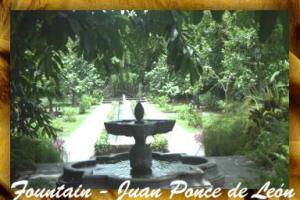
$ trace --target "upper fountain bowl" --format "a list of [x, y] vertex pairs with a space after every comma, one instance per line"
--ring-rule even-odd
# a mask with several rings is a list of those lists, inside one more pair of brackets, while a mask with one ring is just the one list
[[109, 134], [117, 135], [132, 136], [137, 136], [141, 134], [144, 134], [144, 136], [148, 136], [158, 134], [166, 133], [172, 130], [175, 124], [175, 120], [156, 120], [153, 119], [149, 120], [138, 121], [134, 120], [125, 120], [115, 121], [105, 122], [104, 124], [106, 129]]
[[146, 137], [152, 135], [166, 133], [172, 130], [175, 124], [175, 120], [143, 120], [144, 114], [144, 109], [141, 103], [142, 102], [138, 102], [134, 110], [134, 113], [136, 120], [127, 120], [115, 121], [105, 122], [105, 127], [109, 134], [117, 135], [132, 136], [134, 137], [139, 136], [144, 136]]

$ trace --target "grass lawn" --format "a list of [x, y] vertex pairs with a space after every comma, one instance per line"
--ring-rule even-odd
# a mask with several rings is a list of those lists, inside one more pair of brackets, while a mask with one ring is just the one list
[[204, 112], [202, 113], [203, 127], [207, 127], [211, 125], [213, 121], [214, 121], [219, 118], [223, 116], [221, 113], [209, 112]]
[[87, 110], [87, 112], [83, 114], [79, 114], [79, 107], [68, 107], [70, 106], [62, 108], [65, 110], [66, 109], [73, 110], [75, 114], [74, 115], [74, 121], [66, 121], [65, 117], [63, 116], [59, 118], [54, 119], [53, 122], [54, 126], [62, 130], [58, 132], [58, 136], [61, 137], [66, 137], [68, 136], [76, 130], [80, 125], [89, 115], [96, 107], [97, 106], [92, 106], [91, 108]]
[[[178, 113], [189, 108], [187, 104], [169, 104], [169, 108], [171, 108], [173, 114], [175, 115], [171, 115], [170, 119], [172, 119], [176, 120], [177, 125], [178, 124], [187, 131], [193, 134], [197, 133], [199, 130], [199, 128], [197, 128], [193, 127], [188, 124], [188, 120], [184, 120], [179, 118], [178, 115]], [[222, 116], [222, 114], [213, 112], [204, 112], [202, 113], [203, 127], [207, 127], [210, 126], [213, 121]], [[162, 112], [167, 112], [164, 110], [166, 109], [161, 107], [157, 104], [154, 104], [156, 108]]]
[[[178, 117], [178, 113], [188, 108], [188, 105], [186, 104], [169, 104], [171, 109], [174, 114], [170, 115], [170, 119], [176, 120], [177, 125], [178, 124], [184, 129], [188, 132], [193, 134], [197, 133], [199, 129], [197, 128], [191, 127], [193, 126], [188, 125], [188, 121], [186, 120], [181, 119]], [[154, 104], [155, 107], [162, 112], [166, 112], [164, 108], [160, 107], [158, 104]], [[168, 113], [170, 113], [169, 111]]]
[[188, 125], [188, 121], [186, 120], [180, 119], [176, 116], [172, 117], [172, 119], [176, 120], [177, 125], [178, 124], [184, 129], [188, 132], [192, 134], [195, 134], [199, 132], [199, 128], [191, 127], [193, 126]]

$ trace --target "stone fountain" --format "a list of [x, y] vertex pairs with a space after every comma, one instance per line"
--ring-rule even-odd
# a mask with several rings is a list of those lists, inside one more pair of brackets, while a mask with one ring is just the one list
[[207, 187], [214, 186], [221, 187], [224, 183], [224, 176], [219, 171], [216, 164], [203, 157], [194, 156], [190, 156], [183, 154], [169, 154], [153, 152], [148, 144], [146, 144], [146, 137], [158, 134], [163, 134], [171, 131], [175, 124], [175, 120], [144, 120], [144, 110], [141, 102], [138, 102], [134, 110], [135, 120], [124, 120], [105, 122], [105, 127], [108, 133], [113, 135], [133, 137], [135, 142], [128, 153], [121, 153], [103, 156], [97, 156], [95, 159], [73, 163], [69, 163], [64, 166], [63, 174], [59, 179], [58, 184], [66, 184], [64, 185], [75, 187], [81, 184], [85, 187], [92, 188], [118, 188], [121, 183], [127, 180], [131, 180], [131, 187], [169, 188], [172, 181], [180, 179], [186, 181], [190, 187]]

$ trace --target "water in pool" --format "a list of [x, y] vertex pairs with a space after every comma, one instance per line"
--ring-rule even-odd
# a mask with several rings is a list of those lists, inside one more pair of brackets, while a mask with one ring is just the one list
[[[197, 170], [197, 169], [189, 165], [183, 164], [181, 162], [177, 162], [153, 160], [152, 163], [152, 174], [148, 175], [144, 175], [144, 176], [140, 178], [154, 178], [164, 176], [171, 174], [190, 171], [193, 170]], [[117, 176], [121, 178], [132, 178], [132, 176], [130, 173], [131, 170], [130, 165], [130, 161], [128, 160], [124, 160], [126, 161], [121, 161], [116, 163], [110, 164], [97, 164], [93, 170], [93, 174], [96, 175], [104, 175]]]

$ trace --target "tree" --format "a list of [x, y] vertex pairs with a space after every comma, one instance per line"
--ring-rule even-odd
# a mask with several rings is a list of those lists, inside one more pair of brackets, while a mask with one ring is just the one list
[[[11, 44], [12, 55], [11, 64], [11, 71], [12, 79], [19, 82], [13, 81], [11, 86], [13, 99], [12, 106], [12, 132], [23, 134], [35, 134], [37, 129], [42, 129], [44, 133], [50, 136], [55, 136], [55, 131], [51, 125], [51, 118], [41, 100], [43, 98], [58, 98], [53, 93], [59, 86], [61, 71], [65, 67], [59, 52], [68, 53], [67, 44], [70, 38], [74, 41], [79, 38], [78, 46], [74, 49], [76, 53], [89, 63], [93, 64], [97, 68], [97, 73], [109, 75], [116, 74], [127, 64], [134, 63], [129, 67], [139, 69], [140, 62], [144, 56], [146, 61], [141, 65], [150, 70], [153, 66], [153, 62], [157, 60], [161, 51], [160, 40], [166, 47], [167, 63], [171, 71], [184, 78], [189, 73], [191, 84], [196, 83], [201, 75], [202, 69], [201, 51], [197, 50], [197, 43], [193, 43], [191, 39], [187, 37], [185, 28], [190, 24], [196, 25], [202, 22], [203, 12], [151, 11], [77, 11], [54, 12], [36, 11], [30, 12], [14, 11], [12, 17], [11, 33], [12, 37]], [[265, 19], [273, 22], [279, 18], [283, 24], [283, 17], [276, 12], [261, 14], [255, 20], [260, 22], [260, 35], [263, 41], [271, 34], [269, 27], [265, 25]], [[211, 16], [217, 24], [222, 23], [223, 11], [214, 11]], [[146, 40], [148, 45], [154, 40], [158, 41], [151, 47], [144, 45], [141, 56], [137, 57], [139, 51], [132, 51], [136, 48], [140, 50], [139, 45]], [[216, 59], [212, 55], [209, 60], [213, 67], [219, 64], [222, 57]], [[214, 45], [208, 44], [219, 52], [223, 42], [218, 40]], [[133, 37], [140, 38], [137, 43], [132, 37], [130, 42], [126, 39], [131, 33]], [[136, 63], [129, 61], [136, 57]], [[223, 32], [218, 29], [215, 34]], [[283, 32], [287, 32], [284, 25]], [[138, 78], [143, 80], [143, 76]], [[114, 62], [118, 60], [123, 62]]]

